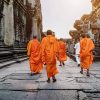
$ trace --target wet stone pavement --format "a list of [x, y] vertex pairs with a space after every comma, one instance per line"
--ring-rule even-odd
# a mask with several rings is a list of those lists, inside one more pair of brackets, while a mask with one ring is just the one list
[[41, 74], [30, 76], [29, 66], [29, 62], [27, 61], [25, 61], [21, 63], [14, 64], [10, 66], [0, 69], [0, 100], [100, 100], [100, 62], [95, 62], [92, 66], [90, 72], [90, 77], [87, 77], [85, 71], [83, 75], [79, 73], [80, 71], [80, 67], [77, 66], [76, 62], [70, 59], [69, 59], [65, 62], [65, 66], [59, 67], [59, 62], [57, 62], [57, 66], [59, 70], [59, 74], [56, 76], [57, 80], [56, 84], [51, 81], [51, 83], [47, 83], [46, 81], [47, 79], [45, 69], [45, 65], [43, 71]]

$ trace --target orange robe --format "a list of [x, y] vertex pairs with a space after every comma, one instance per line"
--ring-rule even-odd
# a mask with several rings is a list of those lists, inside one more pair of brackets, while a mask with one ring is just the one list
[[80, 42], [80, 55], [81, 63], [81, 67], [84, 69], [89, 69], [91, 64], [93, 63], [93, 56], [92, 51], [94, 48], [95, 47], [94, 44], [90, 38], [83, 38]]
[[63, 62], [67, 60], [66, 49], [66, 44], [62, 41], [60, 39], [59, 44], [59, 52], [58, 53], [59, 57], [59, 61]]
[[30, 40], [27, 46], [27, 54], [29, 57], [30, 65], [30, 69], [32, 73], [40, 73], [41, 72], [43, 67], [41, 57], [41, 53], [40, 48], [41, 50], [40, 42], [36, 39], [32, 39], [34, 40]]
[[27, 48], [27, 55], [30, 56], [30, 53], [32, 52], [30, 52], [32, 41], [31, 39], [28, 43]]
[[56, 37], [54, 37], [51, 35], [46, 35], [48, 36], [43, 38], [41, 43], [42, 49], [42, 61], [46, 63], [46, 69], [48, 78], [49, 78], [57, 74], [58, 72], [58, 70], [56, 66], [56, 59], [57, 47], [56, 43], [57, 45], [57, 42], [55, 38]]

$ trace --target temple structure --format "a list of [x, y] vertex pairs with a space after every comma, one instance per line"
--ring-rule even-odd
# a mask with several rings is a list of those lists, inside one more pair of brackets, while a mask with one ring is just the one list
[[35, 35], [37, 36], [39, 40], [41, 40], [42, 26], [42, 20], [41, 5], [40, 0], [0, 0], [0, 62], [9, 61], [7, 60], [15, 59], [15, 60], [26, 56], [26, 46], [28, 41]]
[[78, 34], [80, 35], [74, 35], [72, 36], [71, 34], [73, 33], [74, 34], [72, 31], [68, 33], [71, 35], [72, 38], [76, 38], [74, 37], [81, 35], [79, 34], [86, 33], [88, 33], [89, 34], [91, 39], [94, 41], [95, 45], [95, 47], [96, 47], [94, 51], [95, 57], [100, 57], [100, 0], [91, 0], [92, 6], [92, 12], [91, 10], [90, 14], [84, 14], [80, 19], [76, 20], [73, 26], [74, 26], [74, 28], [79, 32], [75, 33]]

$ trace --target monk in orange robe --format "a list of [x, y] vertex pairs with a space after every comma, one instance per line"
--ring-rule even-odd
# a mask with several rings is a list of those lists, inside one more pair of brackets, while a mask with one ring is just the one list
[[42, 60], [45, 65], [46, 63], [46, 69], [48, 80], [47, 81], [49, 84], [51, 76], [53, 80], [53, 82], [57, 82], [56, 81], [55, 75], [58, 74], [58, 70], [56, 66], [56, 58], [57, 54], [56, 56], [57, 52], [57, 44], [56, 46], [57, 43], [56, 38], [52, 35], [52, 31], [50, 30], [47, 31], [47, 36], [43, 38], [41, 43], [42, 51]]
[[64, 62], [65, 61], [67, 60], [66, 49], [66, 43], [62, 40], [64, 39], [60, 39], [59, 41], [59, 45], [58, 58], [60, 62], [60, 65], [59, 66], [65, 65]]
[[95, 47], [93, 41], [90, 39], [88, 34], [83, 34], [82, 37], [83, 37], [80, 42], [80, 53], [81, 65], [81, 69], [80, 73], [83, 74], [83, 69], [86, 69], [87, 71], [87, 76], [90, 76], [89, 72], [90, 66], [93, 62], [93, 56], [92, 52]]
[[30, 40], [27, 46], [27, 55], [29, 56], [30, 66], [31, 75], [33, 75], [35, 73], [40, 73], [42, 71], [43, 65], [42, 67], [41, 53], [40, 48], [41, 50], [40, 42], [38, 41], [36, 36], [33, 36], [33, 40]]

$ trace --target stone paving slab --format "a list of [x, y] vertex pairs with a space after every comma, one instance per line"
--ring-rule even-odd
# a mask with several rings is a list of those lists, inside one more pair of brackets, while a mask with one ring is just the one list
[[100, 100], [100, 93], [86, 93], [86, 94], [89, 99], [90, 100]]
[[90, 84], [86, 83], [82, 84], [84, 83], [81, 83], [79, 84], [82, 90], [94, 90], [94, 87]]
[[77, 92], [73, 90], [67, 91], [69, 90], [59, 90], [61, 91], [57, 90], [42, 90], [40, 91], [39, 91], [37, 95], [37, 99], [35, 100], [77, 100]]
[[33, 83], [31, 84], [37, 83], [33, 80], [15, 80], [11, 79], [7, 79], [3, 81], [2, 82], [1, 84], [9, 83], [11, 84], [20, 83], [24, 83], [22, 84], [27, 83]]
[[29, 92], [15, 91], [0, 91], [0, 100], [36, 100], [36, 98], [37, 92]]
[[3, 78], [1, 78], [0, 81], [1, 82], [5, 81], [5, 79]]
[[79, 78], [84, 78], [87, 77], [82, 74], [78, 73], [74, 73], [73, 72], [72, 77]]
[[91, 83], [100, 82], [100, 81], [95, 78], [89, 77], [90, 78], [86, 77], [85, 78], [83, 77], [79, 77], [81, 78], [76, 78], [76, 82], [81, 83]]
[[98, 98], [96, 97], [100, 98], [100, 93], [91, 93], [93, 94], [89, 93], [85, 93], [88, 95], [86, 96], [90, 96], [94, 98]]
[[65, 78], [65, 80], [64, 80], [60, 78], [61, 79], [57, 78], [58, 80], [58, 82], [67, 83], [73, 83], [71, 82], [77, 83], [75, 78], [71, 77], [73, 78]]
[[35, 82], [40, 83], [44, 82], [45, 83], [47, 79], [46, 77], [41, 77], [43, 78], [40, 78], [36, 80], [35, 81]]
[[15, 80], [37, 80], [40, 76], [42, 74], [35, 74], [31, 76], [30, 75], [29, 73], [15, 73], [10, 75], [7, 77], [7, 78]]
[[100, 75], [95, 75], [96, 78], [100, 79]]
[[98, 83], [93, 83], [91, 84], [93, 88], [97, 90], [98, 91], [100, 91], [100, 81], [99, 83], [97, 82]]
[[86, 94], [87, 93], [85, 93], [82, 91], [78, 91], [78, 98], [79, 96], [78, 100], [89, 100]]
[[76, 79], [72, 77], [69, 78], [65, 77], [64, 78], [60, 77], [59, 77], [57, 77], [57, 80], [60, 81], [70, 81]]
[[90, 74], [94, 76], [94, 78], [97, 74], [98, 77], [100, 75], [100, 71], [90, 71]]
[[3, 91], [1, 92], [0, 90], [0, 100], [8, 100], [8, 96], [9, 98], [9, 100], [77, 100], [77, 91], [73, 90], [68, 91], [70, 90], [59, 90], [61, 91], [57, 90], [41, 90], [37, 92], [26, 92], [22, 91], [24, 92], [20, 91]]
[[19, 82], [17, 83], [6, 83], [0, 84], [0, 90], [18, 90], [23, 91], [34, 90], [38, 89], [38, 84], [29, 83], [25, 83], [21, 82], [23, 83]]
[[92, 98], [92, 100], [100, 100], [100, 98]]
[[[40, 83], [38, 88], [40, 89], [44, 89], [49, 90], [47, 89], [60, 90], [68, 90], [66, 89], [73, 90], [71, 89], [75, 90], [79, 90], [78, 89], [80, 90], [81, 89], [80, 85], [76, 83], [77, 84], [66, 83], [59, 82], [55, 83], [49, 83], [51, 84], [45, 83]], [[89, 87], [89, 89], [90, 89], [90, 88]]]
[[[57, 81], [57, 83], [54, 83], [52, 82], [48, 84], [46, 81], [42, 81], [41, 79], [41, 81], [37, 81], [29, 80], [30, 81], [24, 80], [7, 80], [3, 82], [2, 83], [0, 86], [1, 88], [0, 89], [4, 89], [8, 88], [6, 89], [16, 90], [17, 88], [17, 90], [21, 89], [25, 90], [23, 89], [41, 89], [39, 90], [43, 89], [44, 91], [44, 89], [49, 90], [49, 89], [58, 90], [64, 90], [62, 89], [66, 90], [64, 89], [68, 90], [66, 89], [70, 90], [74, 89], [72, 90], [80, 90], [87, 89], [85, 90], [89, 89], [87, 90], [93, 89], [93, 86], [87, 83], [83, 84], [79, 83], [75, 83], [74, 81], [74, 84], [72, 80], [69, 81], [71, 82], [67, 81], [63, 81], [63, 84], [61, 81]], [[28, 88], [28, 85], [30, 85], [30, 88]], [[19, 84], [22, 84], [22, 86], [20, 85], [19, 87]]]
[[64, 78], [72, 78], [72, 75], [71, 74], [66, 72], [65, 75], [63, 72], [61, 75], [61, 73], [56, 76], [60, 79], [61, 78], [62, 80], [62, 76]]

